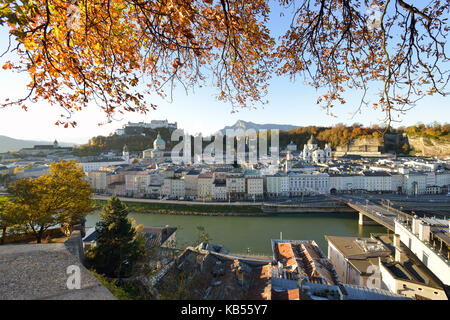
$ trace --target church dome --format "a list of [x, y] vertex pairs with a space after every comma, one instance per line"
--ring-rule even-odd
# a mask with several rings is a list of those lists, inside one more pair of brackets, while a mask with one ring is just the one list
[[161, 137], [159, 132], [157, 136], [157, 137], [153, 143], [154, 149], [165, 150], [165, 142]]

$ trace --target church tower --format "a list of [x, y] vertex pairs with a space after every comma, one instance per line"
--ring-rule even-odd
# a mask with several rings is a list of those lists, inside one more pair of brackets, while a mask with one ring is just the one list
[[324, 161], [329, 162], [332, 160], [332, 152], [331, 147], [327, 144], [326, 144], [324, 149], [325, 153], [325, 158], [326, 160]]
[[288, 173], [291, 169], [291, 162], [292, 156], [291, 151], [288, 150], [286, 154], [286, 158], [284, 170], [285, 170], [285, 173]]
[[129, 153], [127, 145], [124, 145], [123, 150], [123, 152], [122, 156], [123, 160], [127, 162], [128, 164], [130, 159], [129, 157]]

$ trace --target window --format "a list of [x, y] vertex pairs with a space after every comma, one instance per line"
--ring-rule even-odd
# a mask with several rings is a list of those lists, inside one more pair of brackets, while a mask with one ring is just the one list
[[423, 258], [422, 262], [423, 262], [425, 266], [428, 266], [428, 256], [424, 251], [423, 253]]

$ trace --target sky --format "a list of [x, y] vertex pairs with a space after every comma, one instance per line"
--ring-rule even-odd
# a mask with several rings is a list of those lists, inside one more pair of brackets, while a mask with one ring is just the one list
[[[234, 114], [230, 104], [216, 100], [217, 92], [214, 87], [203, 87], [187, 94], [181, 87], [174, 90], [172, 102], [156, 97], [149, 97], [150, 101], [158, 106], [157, 110], [149, 112], [145, 115], [131, 113], [117, 116], [114, 122], [98, 125], [107, 121], [102, 111], [95, 105], [90, 106], [83, 111], [75, 113], [72, 118], [78, 123], [76, 128], [64, 128], [54, 124], [59, 118], [62, 109], [57, 106], [51, 106], [44, 102], [33, 103], [27, 112], [17, 106], [0, 109], [0, 134], [19, 139], [52, 141], [56, 139], [61, 142], [85, 143], [93, 136], [110, 134], [127, 122], [149, 122], [153, 120], [167, 120], [178, 123], [178, 127], [184, 129], [192, 134], [196, 133], [211, 134], [227, 125], [232, 125], [238, 120], [251, 121], [257, 123], [265, 123], [288, 124], [300, 126], [316, 125], [321, 126], [330, 126], [337, 123], [352, 124], [356, 122], [367, 126], [382, 123], [384, 115], [381, 111], [368, 108], [362, 109], [360, 113], [354, 114], [359, 104], [361, 92], [349, 92], [344, 96], [347, 104], [335, 106], [333, 113], [338, 117], [332, 117], [315, 102], [320, 94], [301, 80], [292, 81], [285, 77], [274, 77], [269, 85], [268, 104], [256, 106], [256, 109], [239, 109]], [[411, 110], [400, 118], [401, 122], [392, 124], [396, 126], [406, 126], [419, 123], [450, 122], [449, 98], [435, 95], [424, 98]], [[19, 97], [24, 95], [25, 87], [28, 82], [28, 75], [19, 75], [8, 71], [0, 70], [0, 102], [9, 97]], [[273, 10], [269, 27], [274, 37], [278, 36], [290, 18], [280, 18], [278, 10]], [[7, 46], [7, 30], [0, 26], [0, 52]], [[5, 59], [0, 58], [0, 66], [4, 63]]]

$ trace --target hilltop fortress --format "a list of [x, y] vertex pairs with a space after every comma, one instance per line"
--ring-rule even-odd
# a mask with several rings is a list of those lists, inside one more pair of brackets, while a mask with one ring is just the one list
[[144, 131], [144, 129], [157, 129], [162, 128], [177, 129], [177, 122], [171, 123], [168, 122], [168, 120], [153, 120], [149, 123], [143, 122], [136, 123], [128, 122], [128, 124], [123, 125], [123, 127], [116, 130], [116, 134], [119, 135], [127, 135], [142, 134]]

